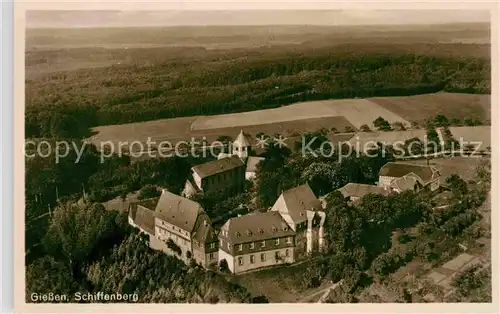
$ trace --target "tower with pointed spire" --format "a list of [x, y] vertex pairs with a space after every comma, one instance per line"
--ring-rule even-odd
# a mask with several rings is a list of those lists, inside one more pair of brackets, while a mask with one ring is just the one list
[[242, 130], [241, 130], [235, 141], [233, 143], [232, 150], [232, 154], [235, 155], [239, 156], [241, 160], [246, 160], [249, 154], [249, 150], [251, 146], [250, 140], [249, 140], [248, 136], [244, 134]]

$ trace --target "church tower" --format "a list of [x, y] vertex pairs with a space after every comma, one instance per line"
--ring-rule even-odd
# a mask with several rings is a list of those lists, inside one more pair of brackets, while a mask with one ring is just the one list
[[240, 157], [240, 159], [244, 160], [248, 157], [249, 153], [249, 148], [250, 150], [251, 144], [249, 138], [244, 134], [242, 130], [241, 130], [238, 136], [232, 145], [232, 154]]

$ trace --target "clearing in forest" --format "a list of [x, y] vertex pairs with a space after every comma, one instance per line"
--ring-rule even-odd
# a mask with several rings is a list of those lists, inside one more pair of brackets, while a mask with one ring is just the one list
[[334, 100], [328, 100], [304, 102], [297, 103], [277, 108], [238, 113], [199, 117], [191, 126], [191, 130], [203, 130], [228, 127], [241, 127], [259, 124], [278, 123], [288, 121], [298, 121], [306, 119], [326, 117], [344, 117], [353, 125], [357, 128], [365, 124], [373, 128], [372, 122], [378, 117], [382, 117], [391, 123], [396, 122], [401, 122], [409, 127], [409, 122], [398, 115], [371, 101], [366, 99], [336, 99]]

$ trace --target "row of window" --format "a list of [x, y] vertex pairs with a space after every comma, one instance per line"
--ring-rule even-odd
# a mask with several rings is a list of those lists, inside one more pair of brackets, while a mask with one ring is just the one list
[[217, 175], [211, 176], [205, 179], [206, 180], [206, 184], [218, 184], [232, 179], [233, 178], [237, 178], [239, 177], [238, 172], [232, 171], [227, 171]]
[[[292, 237], [287, 237], [285, 243], [288, 244], [293, 244]], [[266, 240], [264, 240], [260, 242], [260, 248], [262, 248], [266, 247]], [[274, 240], [275, 247], [276, 246], [280, 245], [280, 238], [278, 238]], [[243, 244], [239, 244], [237, 245], [238, 251], [242, 251], [243, 249]], [[255, 242], [251, 242], [249, 246], [250, 249], [255, 249]], [[227, 248], [230, 249], [231, 247], [230, 243], [228, 241], [227, 246]], [[220, 240], [220, 246], [223, 247], [223, 240]]]
[[[261, 253], [260, 256], [260, 260], [261, 262], [265, 262], [267, 257], [266, 258], [266, 253]], [[249, 257], [250, 264], [254, 264], [255, 262], [255, 255], [251, 254]], [[238, 263], [240, 266], [244, 265], [244, 257], [238, 257]], [[275, 253], [275, 260], [277, 261], [281, 258], [280, 253], [281, 252], [277, 251]], [[288, 249], [286, 249], [285, 252], [285, 257], [289, 257], [290, 253]]]
[[166, 229], [171, 229], [180, 233], [180, 234], [189, 235], [189, 233], [187, 231], [183, 230], [182, 229], [177, 227], [164, 222], [165, 221], [161, 221], [161, 225]]
[[[169, 237], [175, 242], [178, 244], [187, 245], [188, 243], [188, 241], [182, 237], [181, 237], [166, 230], [162, 228], [158, 228], [159, 234], [164, 237]], [[179, 239], [180, 241], [180, 242], [178, 241]]]

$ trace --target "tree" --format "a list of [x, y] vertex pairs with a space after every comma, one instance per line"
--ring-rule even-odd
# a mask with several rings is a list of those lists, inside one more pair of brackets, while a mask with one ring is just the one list
[[388, 121], [381, 117], [379, 117], [373, 121], [373, 125], [377, 128], [379, 129], [377, 130], [387, 131], [391, 130], [391, 127]]
[[259, 295], [261, 296], [257, 296], [252, 298], [252, 302], [250, 303], [269, 303], [269, 301], [267, 297], [263, 295]]
[[452, 282], [452, 286], [454, 286], [460, 294], [464, 296], [468, 296], [472, 291], [479, 288], [484, 284], [483, 279], [479, 271], [481, 267], [478, 263], [473, 265], [469, 266], [459, 274], [453, 278]]
[[416, 138], [412, 138], [405, 141], [404, 145], [406, 149], [406, 152], [411, 156], [419, 156], [424, 154], [425, 153], [425, 149], [424, 144], [419, 138], [415, 137]]
[[141, 200], [145, 199], [154, 198], [160, 196], [161, 192], [158, 190], [156, 186], [149, 184], [147, 185], [146, 185], [142, 188], [139, 191], [138, 199]]
[[315, 193], [317, 195], [323, 195], [328, 192], [338, 188], [342, 186], [348, 182], [338, 180], [342, 177], [339, 170], [337, 165], [331, 163], [321, 162], [313, 162], [305, 169], [303, 171], [301, 176], [304, 181], [308, 182], [311, 188]]
[[33, 302], [30, 297], [30, 293], [36, 293], [51, 292], [55, 294], [63, 294], [70, 295], [78, 291], [82, 293], [86, 291], [85, 287], [81, 285], [73, 278], [71, 273], [67, 266], [62, 262], [58, 261], [51, 256], [46, 255], [26, 266], [26, 302]]
[[447, 118], [443, 115], [441, 114], [435, 115], [434, 122], [437, 127], [445, 127], [449, 126], [449, 122]]
[[446, 178], [445, 182], [450, 188], [452, 192], [456, 198], [460, 198], [468, 192], [467, 184], [460, 176], [456, 174], [453, 174]]
[[452, 118], [449, 125], [452, 126], [462, 126], [463, 124], [462, 120], [456, 117]]
[[219, 271], [223, 273], [228, 273], [229, 271], [229, 269], [228, 264], [226, 259], [222, 259], [221, 261], [220, 259], [219, 266]]
[[346, 132], [344, 133], [351, 133], [355, 132], [355, 129], [351, 126], [346, 126], [344, 131]]
[[61, 204], [54, 210], [50, 225], [46, 235], [43, 240], [43, 244], [47, 252], [51, 252], [55, 256], [62, 256], [68, 263], [71, 274], [86, 260], [101, 241], [110, 236], [110, 231], [113, 231], [113, 217], [99, 204], [92, 204], [85, 202], [80, 204], [72, 203]]
[[371, 131], [370, 127], [366, 124], [364, 124], [360, 126], [360, 130], [363, 132], [371, 132]]
[[398, 131], [402, 131], [406, 130], [406, 129], [405, 125], [401, 122], [395, 122], [391, 124], [392, 128], [393, 129]]

